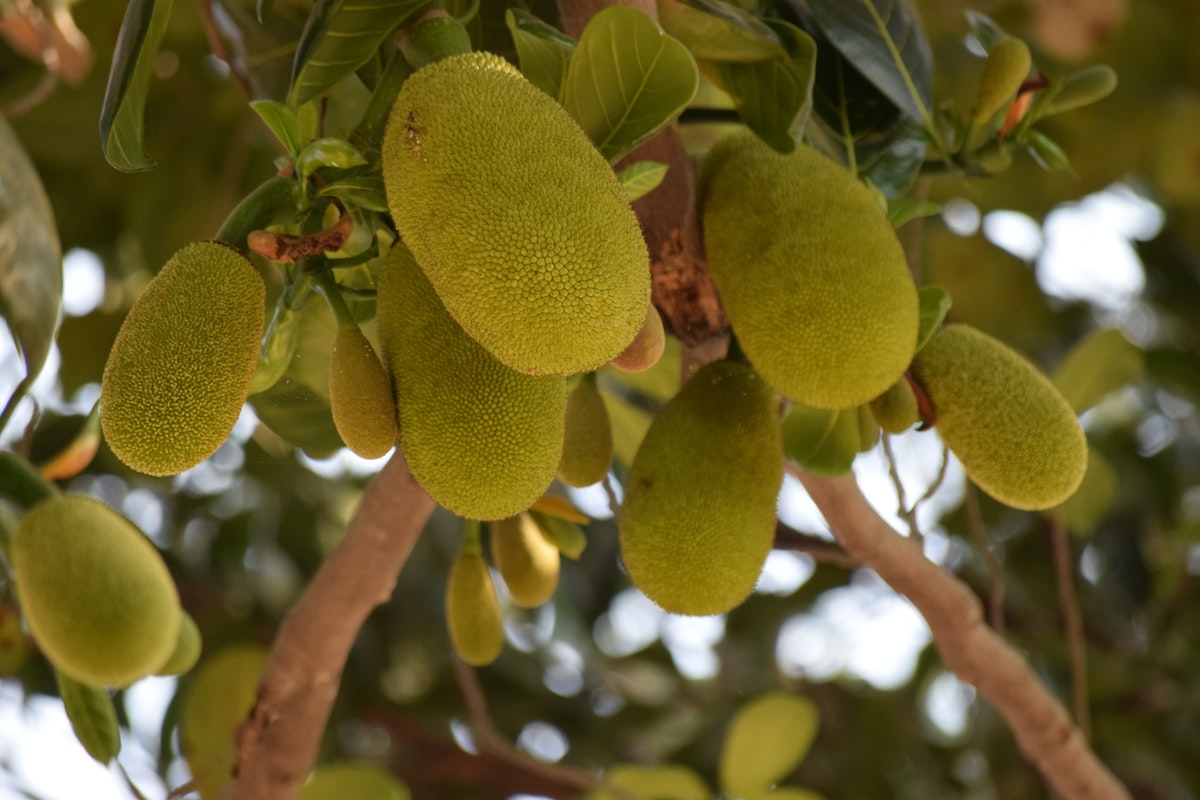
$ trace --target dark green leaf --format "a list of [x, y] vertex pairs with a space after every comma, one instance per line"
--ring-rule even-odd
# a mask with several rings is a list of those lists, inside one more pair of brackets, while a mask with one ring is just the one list
[[779, 38], [764, 22], [739, 8], [721, 0], [658, 0], [659, 19], [665, 31], [684, 44], [698, 60], [745, 63], [779, 58], [787, 55]]
[[299, 128], [295, 112], [287, 105], [271, 100], [255, 100], [249, 104], [271, 131], [276, 138], [284, 147], [293, 160], [298, 156], [300, 147]]
[[357, 148], [344, 139], [334, 138], [321, 138], [309, 144], [300, 154], [297, 159], [297, 170], [300, 175], [306, 177], [322, 167], [330, 167], [346, 169], [367, 164], [367, 160]]
[[618, 178], [626, 194], [627, 199], [632, 202], [644, 196], [654, 190], [664, 179], [668, 169], [668, 165], [660, 162], [650, 161], [639, 161], [630, 165], [618, 173]]
[[119, 728], [114, 704], [107, 690], [83, 684], [56, 670], [56, 676], [66, 713], [76, 737], [91, 757], [102, 764], [108, 764], [119, 753], [121, 745]]
[[151, 169], [155, 165], [145, 146], [145, 108], [154, 61], [166, 30], [172, 6], [172, 0], [130, 0], [116, 44], [100, 117], [100, 132], [104, 156], [112, 166], [121, 171], [134, 172]]
[[516, 47], [521, 71], [530, 82], [561, 102], [569, 64], [576, 42], [524, 9], [511, 8], [506, 11], [505, 20]]
[[919, 330], [916, 350], [919, 351], [927, 342], [941, 324], [952, 305], [952, 299], [945, 289], [937, 285], [922, 286], [919, 292]]
[[642, 12], [626, 7], [608, 7], [594, 16], [583, 31], [568, 68], [564, 97], [564, 106], [581, 125], [604, 156], [613, 162], [664, 127], [680, 113], [692, 99], [698, 87], [698, 73], [692, 56], [682, 44], [668, 36]]
[[1094, 406], [1110, 393], [1119, 389], [1141, 376], [1145, 369], [1141, 350], [1129, 342], [1119, 330], [1109, 329], [1092, 333], [1077, 344], [1067, 355], [1054, 373], [1052, 381], [1078, 414]]

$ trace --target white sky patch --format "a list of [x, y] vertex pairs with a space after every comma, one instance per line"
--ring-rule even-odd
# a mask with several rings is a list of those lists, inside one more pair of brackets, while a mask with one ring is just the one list
[[567, 738], [559, 728], [547, 722], [535, 721], [524, 726], [517, 739], [517, 746], [528, 753], [534, 758], [544, 763], [557, 763], [567, 754], [569, 746]]
[[754, 593], [782, 596], [792, 595], [811, 577], [815, 570], [815, 563], [811, 556], [803, 553], [797, 553], [779, 550], [774, 550], [769, 553], [755, 588]]
[[941, 733], [950, 739], [957, 739], [967, 732], [969, 720], [969, 714], [976, 695], [975, 688], [961, 681], [951, 672], [942, 672], [933, 679], [925, 689], [923, 701], [923, 710], [930, 723]]
[[72, 317], [81, 317], [89, 314], [102, 304], [105, 296], [105, 272], [102, 260], [93, 252], [85, 249], [75, 248], [66, 253], [63, 260], [63, 283], [62, 308], [64, 315]]
[[1024, 261], [1033, 261], [1043, 249], [1043, 239], [1039, 225], [1034, 219], [1020, 212], [1004, 210], [989, 212], [983, 219], [982, 227], [984, 234], [989, 241]]
[[950, 230], [957, 235], [963, 237], [970, 236], [978, 231], [980, 224], [980, 212], [974, 204], [964, 199], [958, 198], [948, 201], [943, 208], [942, 215], [943, 221]]

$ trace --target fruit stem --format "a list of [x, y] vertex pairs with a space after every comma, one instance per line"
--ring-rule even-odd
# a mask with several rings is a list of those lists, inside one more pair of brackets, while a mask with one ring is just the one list
[[59, 492], [54, 485], [43, 478], [37, 469], [25, 459], [14, 453], [6, 451], [0, 453], [0, 486], [4, 495], [22, 507], [27, 509], [55, 496]]
[[460, 553], [464, 555], [474, 556], [482, 554], [482, 542], [481, 523], [477, 520], [464, 520], [464, 534], [460, 549]]
[[244, 251], [247, 247], [247, 240], [251, 232], [262, 229], [278, 220], [286, 214], [293, 217], [296, 211], [297, 189], [295, 180], [291, 177], [277, 174], [266, 180], [239, 202], [227, 217], [215, 235], [214, 240], [232, 245]]
[[342, 296], [341, 287], [334, 276], [331, 268], [326, 264], [322, 264], [314, 273], [318, 284], [337, 320], [339, 329], [350, 327], [357, 327], [357, 323]]

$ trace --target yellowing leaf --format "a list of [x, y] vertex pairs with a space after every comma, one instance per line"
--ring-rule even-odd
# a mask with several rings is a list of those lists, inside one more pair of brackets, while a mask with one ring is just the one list
[[729, 728], [720, 760], [719, 771], [721, 787], [732, 796], [741, 797], [760, 792], [783, 779], [796, 768], [808, 751], [816, 736], [819, 719], [815, 705], [805, 698], [779, 691], [764, 695], [742, 707], [735, 716]]

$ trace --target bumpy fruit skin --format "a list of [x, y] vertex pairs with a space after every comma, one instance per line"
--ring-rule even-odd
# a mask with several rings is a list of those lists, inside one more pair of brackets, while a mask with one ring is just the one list
[[615, 358], [631, 341], [642, 324], [650, 294], [648, 255], [638, 222], [611, 167], [565, 110], [501, 57], [488, 53], [470, 53], [442, 59], [417, 71], [404, 83], [391, 113], [383, 147], [383, 171], [389, 208], [402, 236], [452, 317], [499, 360], [515, 370], [532, 374], [567, 375], [593, 370]]
[[995, 45], [989, 53], [978, 85], [975, 111], [973, 117], [976, 124], [983, 124], [1013, 99], [1029, 72], [1032, 64], [1031, 55], [1027, 45], [1022, 40], [1015, 38], [1006, 38]]
[[137, 299], [123, 323], [111, 351], [102, 377], [101, 422], [104, 435], [115, 454], [132, 469], [154, 476], [177, 474], [207, 459], [228, 437], [247, 397], [265, 324], [263, 282], [252, 264], [234, 248], [212, 242], [190, 244], [176, 253]]
[[523, 375], [504, 366], [473, 340], [449, 316], [408, 250], [397, 244], [385, 259], [378, 277], [377, 318], [385, 362], [392, 377], [400, 424], [400, 442], [414, 476], [438, 503], [460, 516], [473, 519], [503, 519], [526, 509], [543, 494], [555, 476], [563, 446], [566, 389], [565, 378]]
[[66, 675], [91, 686], [124, 687], [155, 672], [169, 658], [176, 644], [181, 614], [175, 585], [159, 553], [141, 531], [102, 502], [80, 495], [61, 495], [35, 506], [21, 521], [11, 546], [18, 598], [33, 637], [49, 660]]
[[647, 309], [646, 317], [640, 330], [631, 343], [611, 362], [614, 367], [626, 372], [642, 372], [655, 365], [664, 352], [666, 340], [662, 319], [657, 309], [651, 304]]
[[740, 603], [753, 588], [774, 539], [776, 498], [782, 481], [783, 454], [781, 428], [773, 392], [747, 364], [718, 361], [699, 370], [655, 418], [636, 455], [627, 477], [625, 498], [620, 514], [621, 557], [634, 584], [658, 605], [673, 613], [700, 615], [724, 613]]
[[393, 447], [397, 436], [396, 406], [390, 382], [372, 345], [357, 326], [347, 325], [340, 328], [334, 342], [330, 364], [330, 399], [332, 416], [339, 434], [348, 448], [361, 457], [371, 459], [382, 457]]
[[558, 469], [558, 476], [565, 484], [575, 487], [589, 486], [604, 480], [611, 465], [613, 452], [611, 423], [602, 397], [594, 385], [585, 382], [576, 387], [568, 397], [566, 410], [564, 447]]
[[844, 168], [804, 145], [784, 157], [750, 133], [741, 131], [717, 143], [706, 161], [703, 179], [703, 221], [709, 268], [741, 347], [757, 371], [774, 388], [796, 402], [826, 411], [865, 403], [885, 390], [906, 370], [915, 349], [918, 330], [918, 298], [901, 247], [876, 197]]
[[872, 416], [882, 429], [891, 434], [904, 433], [919, 421], [919, 409], [915, 394], [907, 379], [901, 378], [878, 397], [870, 401], [869, 406]]
[[971, 327], [959, 324], [942, 327], [918, 354], [912, 365], [913, 375], [928, 396], [936, 416], [936, 428], [975, 484], [997, 500], [1019, 510], [1042, 510], [1060, 504], [1074, 492], [1082, 480], [1087, 464], [1087, 442], [1073, 410], [1049, 380], [1034, 366], [999, 341]]
[[490, 540], [492, 558], [506, 585], [515, 604], [523, 608], [536, 608], [552, 597], [558, 585], [560, 566], [560, 556], [558, 548], [548, 540], [531, 517], [525, 513], [492, 523]]
[[456, 557], [448, 577], [445, 606], [447, 622], [454, 649], [462, 660], [473, 666], [484, 666], [494, 661], [502, 649], [504, 640], [502, 615], [499, 602], [487, 563], [477, 550], [462, 550]]

